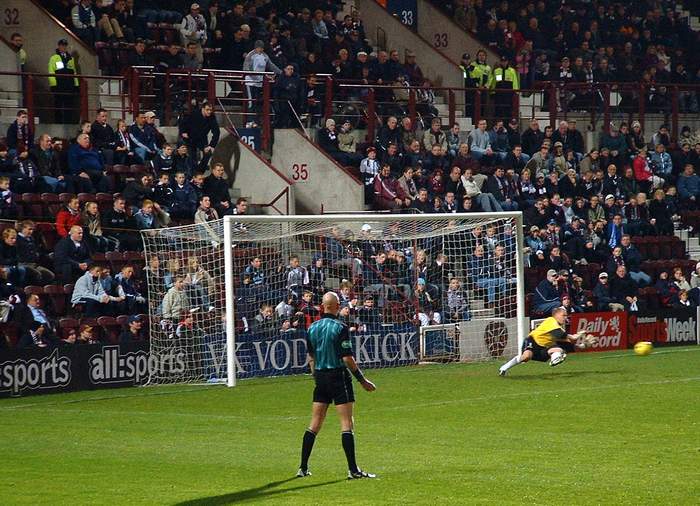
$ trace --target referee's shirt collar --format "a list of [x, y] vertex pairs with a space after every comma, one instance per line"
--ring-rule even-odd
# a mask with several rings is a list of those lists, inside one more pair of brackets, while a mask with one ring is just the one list
[[337, 316], [330, 313], [325, 313], [320, 317], [325, 318], [337, 319]]

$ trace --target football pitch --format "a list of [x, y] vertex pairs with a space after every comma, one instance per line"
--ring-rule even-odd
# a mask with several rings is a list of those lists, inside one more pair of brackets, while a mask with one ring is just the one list
[[497, 377], [497, 363], [432, 365], [365, 371], [379, 389], [371, 395], [356, 386], [356, 441], [359, 466], [378, 475], [376, 480], [348, 481], [337, 418], [332, 407], [309, 462], [313, 477], [293, 478], [298, 466], [301, 439], [310, 415], [312, 377], [302, 376], [242, 381], [237, 388], [186, 385], [94, 391], [0, 400], [2, 475], [0, 479], [0, 504], [166, 504], [170, 505], [229, 504], [614, 504], [697, 504], [700, 500], [700, 346], [658, 350], [648, 357], [635, 357], [631, 352], [574, 354], [559, 368], [537, 363], [518, 366], [505, 378]]

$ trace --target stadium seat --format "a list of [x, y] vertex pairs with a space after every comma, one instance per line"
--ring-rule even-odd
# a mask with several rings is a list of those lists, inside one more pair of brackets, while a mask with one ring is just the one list
[[88, 202], [95, 202], [96, 200], [96, 195], [92, 193], [79, 193], [77, 196], [81, 206], [81, 208]]
[[106, 193], [97, 193], [95, 197], [97, 202], [100, 213], [105, 213], [113, 208], [113, 204], [114, 198], [112, 194]]
[[57, 194], [51, 193], [42, 193], [41, 198], [44, 209], [43, 216], [49, 217], [51, 216], [55, 216], [61, 208], [61, 203]]
[[43, 287], [43, 293], [47, 296], [50, 307], [50, 313], [56, 316], [65, 315], [67, 306], [67, 295], [64, 290], [64, 287], [59, 285], [47, 285]]
[[78, 320], [74, 318], [67, 317], [65, 318], [61, 318], [58, 323], [60, 333], [62, 338], [66, 338], [71, 330], [75, 330], [77, 334], [80, 325]]
[[116, 317], [116, 322], [123, 327], [126, 327], [128, 324], [128, 320], [130, 317], [130, 315], [120, 315]]
[[22, 216], [26, 218], [32, 217], [33, 218], [40, 218], [44, 216], [41, 195], [36, 193], [23, 193], [20, 200], [21, 204]]
[[52, 223], [37, 223], [35, 235], [37, 235], [37, 243], [40, 243], [45, 251], [53, 252], [56, 244], [60, 239], [55, 227]]
[[5, 323], [0, 323], [0, 336], [4, 336], [4, 338], [9, 346], [12, 347], [16, 347], [19, 339], [19, 330], [17, 326], [14, 322], [9, 322]]
[[42, 295], [44, 294], [44, 290], [42, 286], [29, 285], [24, 288], [24, 291], [25, 295]]
[[114, 251], [110, 251], [105, 254], [105, 260], [109, 263], [112, 270], [112, 274], [114, 275], [120, 271], [126, 261], [122, 252]]
[[114, 317], [106, 316], [102, 316], [97, 319], [97, 323], [101, 329], [102, 333], [103, 340], [111, 344], [117, 344], [118, 342], [119, 335], [121, 332], [121, 326]]

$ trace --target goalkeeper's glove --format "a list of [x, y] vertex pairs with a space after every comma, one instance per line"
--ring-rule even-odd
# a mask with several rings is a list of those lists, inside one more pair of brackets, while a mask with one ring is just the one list
[[576, 347], [582, 349], [590, 348], [596, 346], [598, 343], [598, 338], [591, 334], [587, 334], [583, 333], [582, 335], [578, 337], [576, 343]]

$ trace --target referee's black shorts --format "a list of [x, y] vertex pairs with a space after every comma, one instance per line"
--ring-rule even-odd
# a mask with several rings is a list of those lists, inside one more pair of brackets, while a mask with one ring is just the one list
[[326, 370], [316, 370], [314, 374], [315, 380], [315, 386], [313, 394], [313, 402], [329, 404], [333, 403], [339, 405], [355, 401], [353, 387], [350, 373], [347, 368], [343, 368]]

